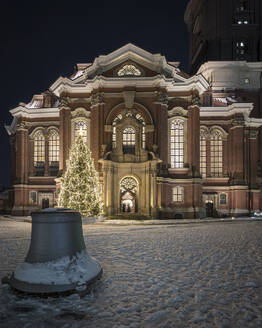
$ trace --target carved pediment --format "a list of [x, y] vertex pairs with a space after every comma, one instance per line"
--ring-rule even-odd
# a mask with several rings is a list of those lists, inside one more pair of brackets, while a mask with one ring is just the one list
[[185, 108], [179, 107], [176, 107], [172, 108], [172, 109], [168, 111], [168, 116], [171, 117], [178, 116], [187, 117], [187, 110], [183, 109]]
[[82, 107], [78, 107], [80, 108], [77, 108], [73, 111], [71, 112], [72, 118], [84, 117], [88, 118], [90, 116], [90, 112], [89, 112], [84, 108]]

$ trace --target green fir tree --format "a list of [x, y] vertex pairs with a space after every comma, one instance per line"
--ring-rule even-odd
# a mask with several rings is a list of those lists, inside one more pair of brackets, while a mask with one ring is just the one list
[[80, 134], [75, 141], [70, 151], [69, 158], [67, 162], [67, 168], [61, 179], [61, 187], [58, 199], [58, 207], [77, 209], [83, 216], [93, 216], [102, 214], [103, 210], [102, 192], [98, 174], [95, 168], [93, 159], [91, 155], [91, 152]]

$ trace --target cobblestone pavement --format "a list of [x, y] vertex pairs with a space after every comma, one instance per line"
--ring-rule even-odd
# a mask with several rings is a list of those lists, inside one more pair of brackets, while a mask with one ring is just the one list
[[[178, 327], [262, 327], [262, 222], [243, 221], [231, 223], [194, 224], [155, 226], [107, 226], [87, 225], [83, 226], [85, 240], [89, 254], [96, 258], [104, 269], [102, 279], [95, 283], [90, 293], [81, 299], [77, 294], [62, 298], [50, 298], [44, 299], [32, 298], [14, 294], [7, 285], [0, 286], [0, 328], [13, 327], [64, 327], [106, 327], [110, 328], [139, 327], [161, 328]], [[29, 246], [31, 225], [28, 223], [0, 220], [0, 277], [12, 271], [23, 261]]]

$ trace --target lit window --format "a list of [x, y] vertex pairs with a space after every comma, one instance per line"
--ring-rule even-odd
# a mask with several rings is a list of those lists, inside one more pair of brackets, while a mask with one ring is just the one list
[[130, 127], [128, 127], [123, 130], [123, 153], [125, 154], [129, 153], [130, 154], [135, 154], [135, 132], [134, 128]]
[[31, 205], [36, 204], [37, 204], [37, 192], [35, 191], [30, 191], [29, 196], [29, 202]]
[[118, 76], [141, 76], [141, 71], [133, 65], [129, 65], [131, 64], [128, 65], [124, 65], [117, 73]]
[[116, 126], [117, 122], [121, 120], [122, 118], [122, 114], [118, 114], [120, 115], [117, 115], [113, 121], [112, 125], [113, 129], [112, 134], [112, 140], [113, 148], [116, 148]]
[[59, 136], [57, 131], [53, 130], [51, 130], [49, 136], [49, 164], [53, 164], [59, 162]]
[[172, 192], [172, 198], [173, 202], [183, 202], [184, 198], [184, 188], [179, 186], [175, 187], [173, 187]]
[[84, 120], [79, 121], [75, 122], [75, 127], [74, 131], [75, 139], [79, 136], [80, 132], [80, 130], [83, 137], [84, 142], [86, 143], [87, 141], [87, 122]]
[[200, 136], [200, 171], [203, 178], [206, 178], [207, 168], [207, 163], [206, 158], [207, 154], [206, 141], [206, 136], [204, 131], [201, 131]]
[[121, 181], [120, 188], [121, 192], [126, 191], [130, 191], [134, 193], [136, 192], [137, 188], [137, 183], [135, 179], [131, 177], [127, 177], [125, 178]]
[[145, 149], [146, 136], [145, 131], [145, 122], [142, 116], [140, 115], [142, 114], [136, 114], [136, 118], [141, 122], [143, 126], [142, 127], [142, 148]]
[[226, 205], [227, 203], [227, 194], [226, 193], [222, 193], [221, 195], [220, 193], [220, 201], [219, 199], [220, 205]]
[[240, 59], [245, 59], [246, 56], [248, 52], [248, 42], [243, 40], [241, 41], [237, 41], [235, 44], [236, 59], [238, 60], [238, 59], [242, 60]]
[[211, 148], [211, 175], [214, 176], [222, 176], [223, 174], [223, 142], [221, 134], [219, 131], [214, 131], [211, 136], [210, 146]]
[[45, 138], [42, 131], [39, 131], [35, 134], [34, 139], [34, 166], [43, 166], [45, 161]]
[[171, 122], [170, 133], [170, 158], [171, 168], [182, 168], [184, 165], [184, 121], [179, 119], [176, 119]]

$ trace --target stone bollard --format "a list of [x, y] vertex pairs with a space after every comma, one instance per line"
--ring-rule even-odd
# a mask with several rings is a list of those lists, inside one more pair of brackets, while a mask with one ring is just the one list
[[10, 279], [10, 284], [13, 288], [26, 293], [43, 294], [57, 293], [78, 291], [80, 292], [86, 289], [89, 284], [101, 276], [102, 269], [98, 262], [89, 256], [87, 252], [83, 237], [82, 222], [80, 214], [74, 210], [58, 208], [51, 208], [32, 213], [32, 221], [31, 242], [29, 250], [25, 260], [15, 271]]

